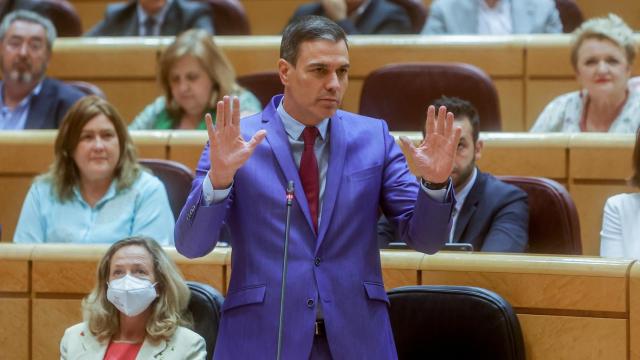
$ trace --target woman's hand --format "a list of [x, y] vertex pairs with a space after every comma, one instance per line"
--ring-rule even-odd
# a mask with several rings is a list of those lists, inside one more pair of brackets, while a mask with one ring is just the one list
[[217, 119], [216, 126], [213, 125], [211, 114], [206, 114], [205, 121], [206, 122], [210, 146], [209, 153], [211, 168], [209, 176], [214, 189], [221, 189], [228, 188], [231, 184], [237, 170], [246, 162], [253, 152], [258, 144], [266, 137], [266, 130], [259, 130], [248, 142], [243, 139], [240, 133], [240, 105], [238, 97], [233, 96], [233, 106], [231, 106], [231, 100], [229, 96], [224, 96], [222, 101], [218, 101], [217, 106]]
[[419, 146], [415, 147], [411, 141], [405, 137], [400, 138], [400, 144], [409, 162], [413, 164], [415, 174], [430, 183], [442, 183], [446, 182], [452, 170], [456, 152], [461, 133], [461, 129], [453, 126], [454, 117], [451, 112], [447, 112], [446, 107], [442, 106], [439, 108], [437, 118], [436, 118], [434, 106], [429, 106], [425, 126], [425, 137]]

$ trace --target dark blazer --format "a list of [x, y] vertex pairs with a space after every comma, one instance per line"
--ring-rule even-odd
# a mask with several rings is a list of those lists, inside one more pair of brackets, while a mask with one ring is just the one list
[[[453, 241], [457, 243], [471, 243], [476, 251], [499, 252], [526, 252], [528, 245], [528, 225], [529, 221], [528, 198], [527, 194], [517, 187], [501, 181], [489, 174], [478, 171], [476, 181], [466, 198], [458, 216], [455, 226]], [[378, 241], [381, 248], [387, 247], [388, 243], [398, 241], [393, 226], [383, 216], [378, 223]]]
[[64, 117], [67, 111], [78, 99], [82, 98], [85, 94], [76, 88], [72, 86], [51, 78], [44, 78], [40, 93], [32, 98], [27, 118], [25, 125], [25, 129], [57, 129]]
[[[177, 35], [183, 31], [193, 28], [200, 28], [214, 34], [214, 28], [211, 8], [205, 3], [192, 2], [185, 0], [174, 0], [170, 6], [160, 30], [160, 35], [165, 36]], [[137, 1], [130, 1], [126, 3], [117, 3], [108, 6], [105, 14], [105, 18], [93, 28], [84, 35], [87, 36], [138, 36], [139, 23], [136, 9]]]
[[[338, 22], [347, 34], [412, 34], [411, 21], [405, 10], [401, 7], [385, 0], [371, 0], [371, 2], [355, 23], [348, 19]], [[302, 4], [295, 12], [290, 21], [302, 16], [309, 15], [326, 16], [323, 8], [320, 3]]]

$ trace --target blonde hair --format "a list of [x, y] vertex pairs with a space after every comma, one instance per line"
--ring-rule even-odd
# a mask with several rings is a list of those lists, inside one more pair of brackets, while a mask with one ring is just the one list
[[159, 67], [158, 78], [165, 95], [167, 112], [175, 119], [179, 119], [183, 115], [183, 111], [175, 101], [171, 92], [170, 81], [170, 71], [179, 60], [187, 56], [191, 56], [197, 60], [210, 79], [213, 85], [209, 107], [214, 109], [217, 102], [222, 100], [223, 96], [238, 92], [240, 88], [235, 79], [235, 72], [231, 64], [219, 47], [215, 44], [211, 35], [207, 31], [200, 29], [191, 29], [180, 34], [175, 40], [162, 54], [159, 59]]
[[52, 183], [54, 193], [62, 203], [72, 198], [74, 186], [78, 185], [80, 178], [80, 172], [73, 157], [76, 148], [80, 140], [80, 136], [85, 125], [92, 119], [101, 114], [105, 115], [114, 126], [119, 142], [120, 156], [116, 165], [113, 176], [117, 181], [116, 187], [118, 191], [128, 188], [136, 181], [139, 176], [141, 168], [137, 161], [136, 151], [130, 137], [125, 123], [116, 109], [107, 101], [97, 96], [93, 95], [78, 100], [69, 110], [63, 120], [57, 135], [54, 146], [55, 159], [48, 172], [40, 177]]
[[119, 311], [107, 300], [107, 283], [110, 272], [110, 263], [113, 256], [119, 249], [128, 246], [139, 246], [145, 248], [152, 257], [158, 297], [151, 305], [152, 311], [146, 325], [147, 337], [153, 342], [170, 339], [178, 326], [191, 326], [190, 316], [186, 311], [190, 297], [190, 291], [175, 264], [166, 254], [157, 242], [151, 238], [139, 236], [126, 238], [115, 243], [109, 248], [99, 263], [97, 271], [97, 283], [89, 295], [83, 299], [82, 304], [84, 320], [92, 334], [101, 342], [108, 341], [119, 329]]
[[625, 22], [619, 16], [610, 13], [607, 17], [597, 18], [591, 19], [585, 22], [578, 28], [573, 33], [574, 38], [571, 53], [571, 61], [574, 69], [577, 69], [578, 56], [578, 52], [582, 44], [585, 40], [593, 38], [603, 40], [609, 40], [625, 51], [628, 64], [633, 64], [637, 50], [635, 42], [633, 38], [633, 32]]

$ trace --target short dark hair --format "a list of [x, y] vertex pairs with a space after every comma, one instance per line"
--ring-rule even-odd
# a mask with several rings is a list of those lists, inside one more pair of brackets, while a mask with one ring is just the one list
[[479, 124], [480, 122], [478, 113], [475, 107], [468, 101], [455, 97], [442, 96], [442, 97], [434, 101], [432, 105], [436, 107], [436, 111], [441, 106], [445, 106], [448, 112], [452, 112], [456, 120], [466, 116], [469, 120], [472, 127], [472, 134], [474, 143], [478, 141], [479, 135]]
[[632, 166], [633, 170], [633, 174], [629, 179], [629, 183], [631, 186], [640, 187], [640, 126], [636, 132], [636, 140], [633, 155]]
[[344, 41], [347, 46], [346, 34], [340, 26], [328, 18], [319, 16], [310, 15], [294, 19], [284, 30], [282, 37], [280, 49], [280, 58], [284, 59], [295, 67], [298, 57], [299, 47], [303, 42], [317, 40], [326, 40], [335, 42]]

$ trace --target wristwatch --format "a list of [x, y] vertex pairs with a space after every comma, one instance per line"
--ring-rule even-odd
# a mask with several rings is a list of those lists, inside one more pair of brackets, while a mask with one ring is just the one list
[[445, 182], [441, 183], [433, 183], [428, 181], [421, 177], [421, 181], [422, 185], [428, 189], [433, 190], [440, 190], [445, 188], [448, 186], [450, 179], [448, 178]]

